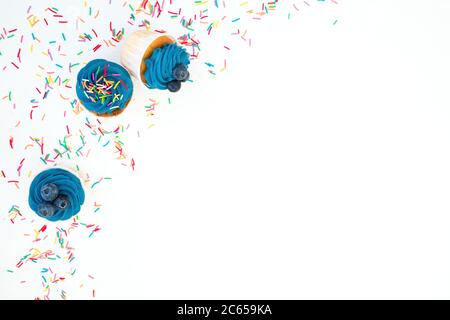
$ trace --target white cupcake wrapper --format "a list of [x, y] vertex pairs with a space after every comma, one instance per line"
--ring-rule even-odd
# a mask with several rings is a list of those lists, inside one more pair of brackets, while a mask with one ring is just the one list
[[159, 38], [164, 37], [168, 37], [172, 43], [176, 43], [175, 39], [170, 36], [165, 34], [161, 34], [148, 30], [139, 30], [129, 35], [125, 41], [121, 51], [121, 62], [123, 66], [127, 69], [129, 73], [141, 83], [145, 84], [145, 79], [141, 79], [141, 66], [143, 59], [147, 58], [145, 56], [147, 51], [152, 44]]

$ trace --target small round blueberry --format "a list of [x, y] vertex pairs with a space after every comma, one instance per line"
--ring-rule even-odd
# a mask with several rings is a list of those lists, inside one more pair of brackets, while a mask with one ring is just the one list
[[173, 75], [175, 79], [180, 81], [184, 81], [188, 80], [190, 75], [188, 70], [186, 66], [182, 64], [177, 64], [173, 70]]
[[56, 185], [52, 183], [48, 183], [48, 184], [43, 185], [40, 191], [42, 199], [45, 201], [52, 201], [56, 199], [58, 195], [59, 191], [57, 186]]
[[69, 205], [69, 201], [67, 197], [63, 195], [60, 195], [54, 200], [53, 205], [57, 208], [61, 210], [66, 210]]
[[175, 80], [172, 81], [167, 84], [167, 86], [169, 91], [172, 92], [176, 92], [180, 90], [181, 86], [181, 81]]
[[49, 217], [53, 216], [56, 210], [55, 206], [52, 204], [48, 202], [44, 202], [44, 203], [39, 204], [38, 208], [38, 212], [41, 216], [45, 217]]

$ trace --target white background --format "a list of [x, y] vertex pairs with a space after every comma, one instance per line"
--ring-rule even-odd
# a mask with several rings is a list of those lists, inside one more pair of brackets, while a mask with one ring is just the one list
[[[409, 1], [345, 0], [332, 13], [318, 8], [291, 17], [279, 16], [260, 22], [252, 32], [252, 48], [236, 48], [228, 62], [228, 70], [215, 80], [203, 77], [184, 90], [168, 105], [158, 110], [158, 124], [139, 139], [129, 140], [137, 165], [134, 174], [108, 159], [87, 161], [84, 165], [114, 179], [100, 191], [106, 199], [100, 215], [102, 230], [94, 239], [80, 239], [78, 244], [78, 268], [95, 275], [96, 298], [109, 299], [232, 299], [401, 298], [450, 299], [450, 201], [450, 44], [450, 2], [445, 0]], [[5, 220], [0, 222], [0, 266], [14, 265], [20, 252], [29, 247]], [[19, 278], [0, 270], [0, 298], [33, 298], [40, 284], [17, 285]], [[26, 4], [5, 8], [0, 17], [27, 8]], [[70, 298], [87, 298], [74, 284]], [[9, 210], [12, 202], [1, 194], [2, 208]], [[26, 192], [17, 201], [26, 209]], [[131, 110], [123, 117], [134, 117]]]

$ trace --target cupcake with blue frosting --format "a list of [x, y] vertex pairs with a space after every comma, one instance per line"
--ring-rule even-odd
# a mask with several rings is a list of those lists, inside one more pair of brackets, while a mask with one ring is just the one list
[[114, 116], [122, 113], [127, 106], [131, 99], [133, 91], [133, 84], [130, 76], [126, 69], [116, 63], [101, 59], [96, 59], [91, 61], [79, 71], [77, 78], [76, 92], [79, 100], [84, 107], [89, 111], [99, 116], [104, 117]]
[[50, 221], [68, 220], [79, 213], [85, 200], [85, 194], [80, 179], [72, 173], [66, 170], [58, 168], [52, 168], [44, 171], [38, 174], [32, 181], [29, 191], [29, 207], [39, 216]]
[[188, 81], [190, 77], [188, 69], [190, 62], [190, 57], [184, 48], [177, 44], [174, 38], [167, 35], [163, 35], [147, 30], [140, 30], [131, 34], [126, 40], [121, 53], [121, 62], [130, 73], [133, 76], [150, 89], [168, 90], [172, 92], [176, 92], [180, 90], [184, 82]]

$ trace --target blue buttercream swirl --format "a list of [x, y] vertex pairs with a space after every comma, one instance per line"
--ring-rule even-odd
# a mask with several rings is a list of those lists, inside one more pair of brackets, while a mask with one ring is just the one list
[[[36, 214], [51, 221], [68, 220], [79, 212], [85, 200], [85, 194], [80, 181], [79, 178], [70, 172], [59, 168], [55, 168], [53, 169], [49, 169], [42, 172], [37, 175], [32, 182], [29, 191], [29, 206]], [[40, 204], [45, 202], [41, 195], [41, 189], [45, 184], [54, 183], [59, 188], [59, 195], [65, 195], [68, 199], [69, 205], [64, 211], [57, 208], [53, 216], [45, 217], [39, 214], [38, 208]]]
[[151, 56], [145, 60], [145, 63], [147, 68], [144, 74], [146, 82], [146, 86], [152, 89], [160, 89], [162, 90], [167, 89], [167, 84], [175, 79], [173, 75], [173, 70], [177, 64], [182, 64], [186, 66], [190, 65], [189, 55], [184, 48], [174, 43], [175, 44], [168, 44], [154, 50]]
[[133, 86], [131, 78], [127, 70], [118, 64], [102, 59], [96, 59], [91, 61], [78, 72], [76, 91], [78, 98], [87, 110], [101, 115], [111, 113], [117, 109], [124, 109], [131, 98], [133, 90]]

